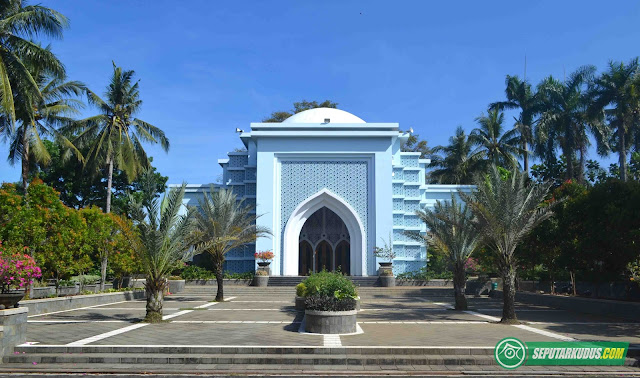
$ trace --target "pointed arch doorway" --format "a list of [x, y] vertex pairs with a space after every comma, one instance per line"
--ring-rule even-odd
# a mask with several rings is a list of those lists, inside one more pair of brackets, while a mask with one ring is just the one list
[[306, 221], [301, 230], [299, 240], [299, 256], [298, 263], [299, 267], [298, 272], [299, 275], [307, 275], [312, 272], [318, 272], [323, 270], [330, 271], [339, 271], [347, 275], [351, 275], [350, 258], [350, 241], [349, 232], [345, 223], [337, 214], [326, 207], [322, 207], [312, 214]]
[[366, 238], [363, 224], [354, 208], [343, 199], [325, 188], [311, 196], [297, 206], [289, 217], [284, 228], [282, 243], [283, 265], [283, 274], [289, 276], [297, 276], [300, 272], [300, 239], [301, 231], [306, 222], [315, 212], [324, 207], [335, 213], [346, 226], [349, 236], [349, 274], [359, 276], [366, 276]]

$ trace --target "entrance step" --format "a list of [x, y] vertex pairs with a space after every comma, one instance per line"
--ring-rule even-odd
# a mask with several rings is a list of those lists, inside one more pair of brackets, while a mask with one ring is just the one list
[[[444, 297], [449, 298], [453, 298], [453, 289], [445, 287], [375, 287], [359, 286], [358, 291], [361, 298], [394, 298], [405, 297], [440, 298]], [[239, 295], [276, 296], [289, 297], [293, 300], [295, 293], [295, 288], [291, 286], [275, 286], [261, 287], [228, 285], [224, 287], [224, 291], [225, 297]], [[198, 285], [196, 286], [186, 286], [184, 291], [180, 295], [203, 295], [212, 296], [216, 294], [217, 288], [215, 285], [211, 286]]]

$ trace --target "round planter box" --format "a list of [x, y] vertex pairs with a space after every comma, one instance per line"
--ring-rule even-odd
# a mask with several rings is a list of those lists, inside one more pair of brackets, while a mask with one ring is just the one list
[[169, 280], [168, 283], [168, 288], [170, 293], [178, 293], [183, 291], [185, 287], [185, 280]]
[[381, 286], [384, 287], [395, 287], [395, 277], [391, 275], [392, 276], [379, 276]]
[[261, 267], [267, 267], [269, 266], [271, 262], [258, 262], [258, 265]]
[[295, 307], [296, 311], [304, 311], [306, 306], [305, 307], [305, 302], [306, 298], [304, 297], [296, 296], [295, 299]]
[[23, 292], [11, 292], [7, 293], [0, 293], [0, 309], [18, 308], [19, 306], [18, 302], [24, 297], [25, 293]]
[[381, 268], [390, 268], [392, 266], [392, 262], [380, 262], [379, 264]]
[[329, 311], [317, 311], [305, 310], [305, 331], [310, 333], [329, 334], [341, 334], [356, 333], [356, 310], [348, 311], [331, 312]]
[[256, 275], [255, 277], [254, 275], [253, 286], [262, 287], [266, 287], [268, 284], [269, 276], [262, 276]]

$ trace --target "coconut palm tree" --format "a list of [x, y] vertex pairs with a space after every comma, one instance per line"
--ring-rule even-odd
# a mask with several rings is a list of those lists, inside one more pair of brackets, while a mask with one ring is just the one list
[[515, 168], [510, 172], [510, 177], [504, 179], [498, 167], [493, 165], [488, 174], [478, 176], [476, 180], [476, 190], [470, 194], [460, 193], [462, 198], [470, 208], [474, 216], [474, 224], [480, 234], [484, 235], [484, 240], [497, 257], [498, 267], [503, 279], [503, 306], [502, 323], [518, 323], [515, 311], [515, 286], [517, 259], [514, 255], [515, 249], [523, 238], [540, 223], [552, 215], [550, 206], [544, 206], [542, 202], [547, 194], [550, 187], [549, 183], [530, 183], [526, 174]]
[[[0, 55], [0, 106], [7, 117], [11, 133], [16, 116], [15, 96], [25, 92], [32, 93], [36, 98], [40, 97], [38, 84], [28, 67], [37, 67], [41, 70], [56, 77], [63, 77], [65, 71], [63, 65], [49, 49], [42, 47], [30, 39], [43, 35], [52, 38], [61, 38], [63, 30], [69, 25], [66, 17], [52, 9], [39, 5], [26, 5], [26, 1], [18, 0], [0, 0]], [[0, 126], [0, 132], [7, 127], [6, 123]]]
[[594, 66], [585, 66], [578, 69], [562, 82], [550, 76], [542, 81], [538, 89], [543, 109], [537, 125], [536, 134], [538, 155], [542, 156], [555, 155], [555, 148], [559, 146], [567, 163], [567, 179], [574, 179], [583, 180], [587, 149], [589, 145], [588, 130], [595, 134], [597, 140], [602, 140], [601, 131], [596, 122], [592, 122], [587, 113], [589, 103], [585, 89], [595, 70]]
[[412, 233], [410, 236], [432, 246], [437, 250], [445, 254], [453, 265], [454, 280], [455, 310], [467, 310], [467, 303], [465, 295], [466, 285], [466, 278], [465, 265], [469, 258], [480, 242], [481, 236], [472, 221], [472, 214], [469, 208], [456, 200], [456, 196], [452, 194], [451, 201], [437, 201], [433, 209], [420, 210], [415, 213], [427, 226], [427, 236]]
[[[8, 160], [12, 166], [21, 160], [22, 169], [21, 173], [23, 186], [26, 190], [28, 182], [30, 164], [33, 162], [48, 166], [51, 158], [43, 142], [42, 137], [52, 137], [66, 150], [73, 153], [82, 161], [82, 156], [78, 150], [58, 129], [69, 126], [73, 121], [72, 116], [78, 114], [83, 105], [81, 101], [76, 98], [82, 94], [85, 89], [84, 83], [76, 81], [66, 81], [65, 76], [52, 76], [37, 68], [32, 68], [30, 72], [38, 87], [38, 92], [25, 90], [15, 95], [16, 102], [15, 107], [16, 112], [17, 126], [13, 133], [7, 136], [10, 141], [10, 147]], [[8, 122], [9, 118], [4, 116], [3, 121]]]
[[130, 215], [134, 221], [135, 231], [128, 228], [125, 221], [116, 217], [124, 235], [135, 252], [146, 274], [146, 314], [145, 321], [152, 322], [162, 321], [164, 292], [168, 284], [167, 277], [180, 261], [185, 261], [190, 257], [188, 240], [193, 228], [191, 209], [181, 216], [180, 211], [185, 191], [186, 183], [178, 188], [171, 188], [161, 201], [157, 196], [153, 185], [143, 185], [144, 199], [130, 196]]
[[472, 130], [468, 140], [474, 145], [478, 147], [474, 153], [485, 157], [489, 163], [502, 166], [506, 168], [511, 168], [518, 165], [517, 156], [520, 155], [518, 130], [514, 128], [503, 133], [504, 113], [497, 109], [489, 110], [487, 115], [482, 115], [476, 119], [480, 127]]
[[526, 80], [522, 80], [516, 75], [513, 76], [507, 75], [505, 81], [506, 87], [505, 92], [507, 100], [490, 104], [490, 109], [520, 109], [520, 114], [515, 119], [515, 123], [514, 127], [518, 132], [524, 167], [524, 171], [528, 174], [529, 168], [529, 156], [530, 154], [529, 147], [533, 142], [533, 132], [532, 132], [536, 114], [540, 112], [539, 100], [537, 92], [531, 90], [531, 85]]
[[474, 175], [482, 169], [482, 161], [480, 155], [472, 153], [473, 146], [462, 127], [458, 127], [454, 136], [449, 138], [449, 144], [446, 146], [437, 146], [432, 149], [433, 154], [429, 167], [434, 169], [429, 173], [431, 182], [446, 184], [469, 184], [472, 182]]
[[223, 189], [216, 190], [212, 185], [209, 193], [204, 193], [204, 198], [200, 200], [198, 208], [194, 212], [194, 222], [195, 230], [192, 235], [192, 242], [195, 247], [194, 254], [209, 253], [213, 259], [214, 271], [217, 282], [217, 293], [215, 301], [224, 301], [223, 284], [223, 267], [226, 253], [234, 249], [253, 242], [260, 237], [271, 235], [270, 230], [256, 225], [257, 216], [253, 213], [254, 206], [245, 204], [243, 200], [238, 200], [231, 190]]
[[167, 152], [169, 148], [169, 141], [162, 130], [147, 122], [135, 117], [140, 110], [142, 103], [139, 93], [139, 82], [133, 82], [134, 70], [124, 71], [113, 63], [113, 74], [105, 95], [106, 101], [90, 90], [86, 90], [89, 103], [98, 108], [100, 114], [78, 121], [68, 132], [78, 135], [73, 143], [80, 147], [87, 147], [86, 165], [96, 169], [107, 168], [107, 194], [105, 212], [109, 213], [111, 208], [111, 197], [113, 173], [114, 166], [126, 173], [129, 180], [135, 179], [141, 171], [149, 167], [149, 160], [143, 146], [143, 142], [158, 144]]
[[611, 144], [619, 156], [620, 180], [627, 181], [627, 151], [631, 143], [631, 135], [640, 133], [638, 124], [640, 111], [640, 67], [637, 57], [627, 64], [620, 62], [609, 62], [608, 70], [600, 75], [594, 82], [589, 92], [590, 103], [590, 114], [602, 114], [608, 122], [609, 130], [615, 137]]

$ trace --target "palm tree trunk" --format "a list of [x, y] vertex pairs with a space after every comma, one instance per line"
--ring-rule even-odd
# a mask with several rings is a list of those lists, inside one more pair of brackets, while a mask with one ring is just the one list
[[22, 183], [24, 191], [26, 192], [28, 184], [29, 164], [29, 142], [27, 138], [27, 133], [25, 132], [22, 137], [23, 139], [22, 143], [23, 145], [23, 149], [21, 165], [21, 171]]
[[223, 261], [220, 259], [216, 258], [214, 262], [214, 274], [216, 278], [217, 284], [217, 292], [216, 296], [215, 301], [218, 302], [224, 301], [223, 286]]
[[527, 176], [529, 175], [529, 165], [528, 146], [527, 142], [523, 142], [523, 155], [524, 171]]
[[455, 306], [455, 310], [463, 311], [468, 309], [467, 302], [465, 295], [466, 287], [466, 275], [464, 269], [464, 262], [456, 262], [454, 266], [454, 284]]
[[626, 152], [625, 129], [622, 125], [618, 127], [618, 141], [620, 173], [620, 179], [623, 181], [627, 181], [627, 173], [626, 156]]
[[503, 311], [501, 323], [516, 324], [518, 323], [515, 311], [515, 294], [516, 292], [515, 287], [516, 271], [515, 267], [511, 264], [504, 268], [502, 273], [503, 285]]
[[108, 177], [107, 186], [106, 205], [105, 212], [110, 214], [111, 206], [112, 183], [113, 173], [113, 160], [112, 158], [108, 158], [107, 165], [108, 163]]
[[154, 279], [147, 275], [145, 286], [146, 296], [146, 314], [145, 321], [151, 323], [161, 322], [163, 317], [163, 308], [164, 290], [166, 285], [164, 278], [158, 278]]
[[100, 291], [104, 291], [105, 289], [106, 273], [108, 262], [108, 257], [105, 252], [105, 254], [102, 259], [101, 264], [101, 274], [100, 287]]

